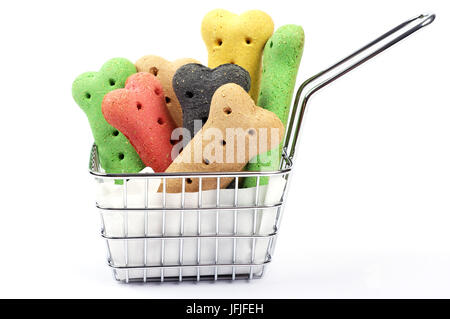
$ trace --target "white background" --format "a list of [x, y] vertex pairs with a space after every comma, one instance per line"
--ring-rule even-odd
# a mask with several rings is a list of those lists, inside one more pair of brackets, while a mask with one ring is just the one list
[[[226, 298], [397, 297], [450, 297], [450, 152], [449, 53], [450, 7], [447, 1], [241, 1], [108, 1], [2, 1], [0, 8], [1, 49], [0, 53], [1, 131], [0, 297]], [[275, 255], [265, 278], [253, 282], [146, 285], [125, 285], [114, 282], [106, 263], [106, 245], [99, 236], [100, 218], [94, 206], [93, 180], [87, 173], [88, 155], [93, 139], [85, 116], [71, 98], [71, 83], [83, 71], [97, 70], [109, 58], [122, 56], [134, 61], [145, 54], [158, 54], [170, 60], [190, 56], [207, 63], [206, 51], [200, 35], [201, 18], [217, 6], [239, 13], [256, 7], [271, 14], [277, 27], [290, 23], [301, 24], [307, 36], [297, 84], [405, 20], [423, 12], [436, 12], [436, 22], [407, 39], [322, 91], [311, 102]]]

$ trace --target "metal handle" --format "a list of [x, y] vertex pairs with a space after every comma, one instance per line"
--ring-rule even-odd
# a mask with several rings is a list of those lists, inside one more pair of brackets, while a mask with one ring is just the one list
[[[289, 158], [293, 158], [302, 123], [307, 106], [307, 103], [312, 95], [319, 90], [357, 67], [418, 30], [432, 23], [435, 18], [435, 14], [422, 14], [418, 16], [402, 23], [361, 48], [340, 61], [308, 79], [302, 83], [297, 92], [286, 135], [284, 144], [287, 148], [285, 149], [286, 155], [289, 154]], [[298, 112], [299, 101], [301, 101], [301, 106]], [[294, 128], [294, 124], [296, 124], [293, 136], [292, 132]], [[292, 138], [292, 143], [290, 144]]]

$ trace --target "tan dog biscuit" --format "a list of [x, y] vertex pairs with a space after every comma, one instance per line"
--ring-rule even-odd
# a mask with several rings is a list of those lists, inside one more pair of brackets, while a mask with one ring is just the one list
[[[229, 83], [220, 87], [213, 96], [211, 104], [209, 118], [203, 127], [176, 158], [165, 172], [232, 172], [241, 171], [249, 160], [257, 155], [277, 147], [281, 141], [284, 133], [284, 126], [278, 117], [272, 112], [257, 106], [241, 86], [233, 83]], [[176, 179], [167, 179], [166, 191], [170, 193], [182, 191], [182, 179]], [[199, 178], [186, 178], [185, 191], [190, 192], [195, 192], [199, 190]], [[217, 185], [217, 178], [202, 178], [202, 190], [216, 189]], [[220, 188], [225, 188], [234, 178], [221, 178]]]
[[199, 63], [197, 60], [189, 58], [184, 58], [176, 60], [172, 62], [168, 61], [161, 57], [153, 55], [148, 55], [139, 59], [135, 64], [138, 72], [149, 72], [156, 76], [162, 85], [165, 96], [165, 99], [168, 110], [177, 127], [182, 127], [183, 121], [182, 110], [172, 86], [172, 80], [174, 75], [178, 68], [186, 64], [193, 63]]

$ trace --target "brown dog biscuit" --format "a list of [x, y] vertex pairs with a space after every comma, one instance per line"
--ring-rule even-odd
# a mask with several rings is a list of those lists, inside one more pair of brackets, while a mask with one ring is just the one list
[[153, 55], [148, 55], [139, 59], [135, 64], [136, 68], [138, 72], [147, 72], [151, 73], [157, 77], [163, 87], [167, 107], [171, 116], [177, 127], [182, 127], [183, 122], [182, 111], [181, 107], [172, 86], [172, 80], [175, 73], [179, 67], [189, 63], [199, 63], [197, 60], [189, 58], [184, 58], [176, 60], [172, 62], [168, 61], [161, 57]]
[[[250, 159], [257, 155], [277, 147], [283, 138], [284, 126], [277, 116], [272, 112], [255, 105], [251, 97], [238, 85], [231, 82], [220, 87], [213, 96], [211, 104], [209, 118], [203, 127], [175, 159], [165, 172], [171, 173], [176, 172], [232, 172], [241, 171]], [[167, 179], [166, 191], [172, 193], [180, 192], [182, 188], [182, 179]], [[199, 190], [199, 178], [186, 178], [185, 191], [190, 192], [195, 192]], [[217, 185], [217, 178], [202, 178], [202, 190], [216, 189]], [[220, 188], [225, 188], [234, 178], [220, 178]]]

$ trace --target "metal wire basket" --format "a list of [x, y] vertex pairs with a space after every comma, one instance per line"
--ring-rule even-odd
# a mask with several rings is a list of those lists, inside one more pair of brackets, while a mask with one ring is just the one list
[[[309, 98], [317, 91], [399, 41], [432, 22], [435, 17], [434, 13], [418, 16], [401, 24], [352, 54], [304, 82], [298, 90], [291, 112], [285, 136], [280, 170], [268, 172], [178, 173], [105, 174], [99, 164], [97, 149], [95, 144], [91, 151], [89, 170], [97, 182], [97, 207], [101, 212], [102, 228], [101, 233], [107, 244], [108, 264], [112, 269], [116, 280], [127, 282], [134, 281], [193, 281], [227, 279], [231, 280], [261, 278], [272, 259], [283, 213], [295, 158], [295, 150]], [[202, 190], [202, 182], [206, 179], [216, 179], [219, 186], [221, 178], [231, 178], [235, 180], [233, 189]], [[166, 192], [167, 179], [182, 179], [182, 193], [174, 194]], [[199, 178], [199, 192], [191, 193], [185, 192], [186, 181], [193, 178]], [[256, 187], [240, 189], [238, 181], [244, 177], [256, 177]], [[268, 177], [268, 185], [260, 185], [262, 177]], [[155, 191], [162, 182], [162, 192]], [[114, 180], [123, 180], [120, 186]]]

